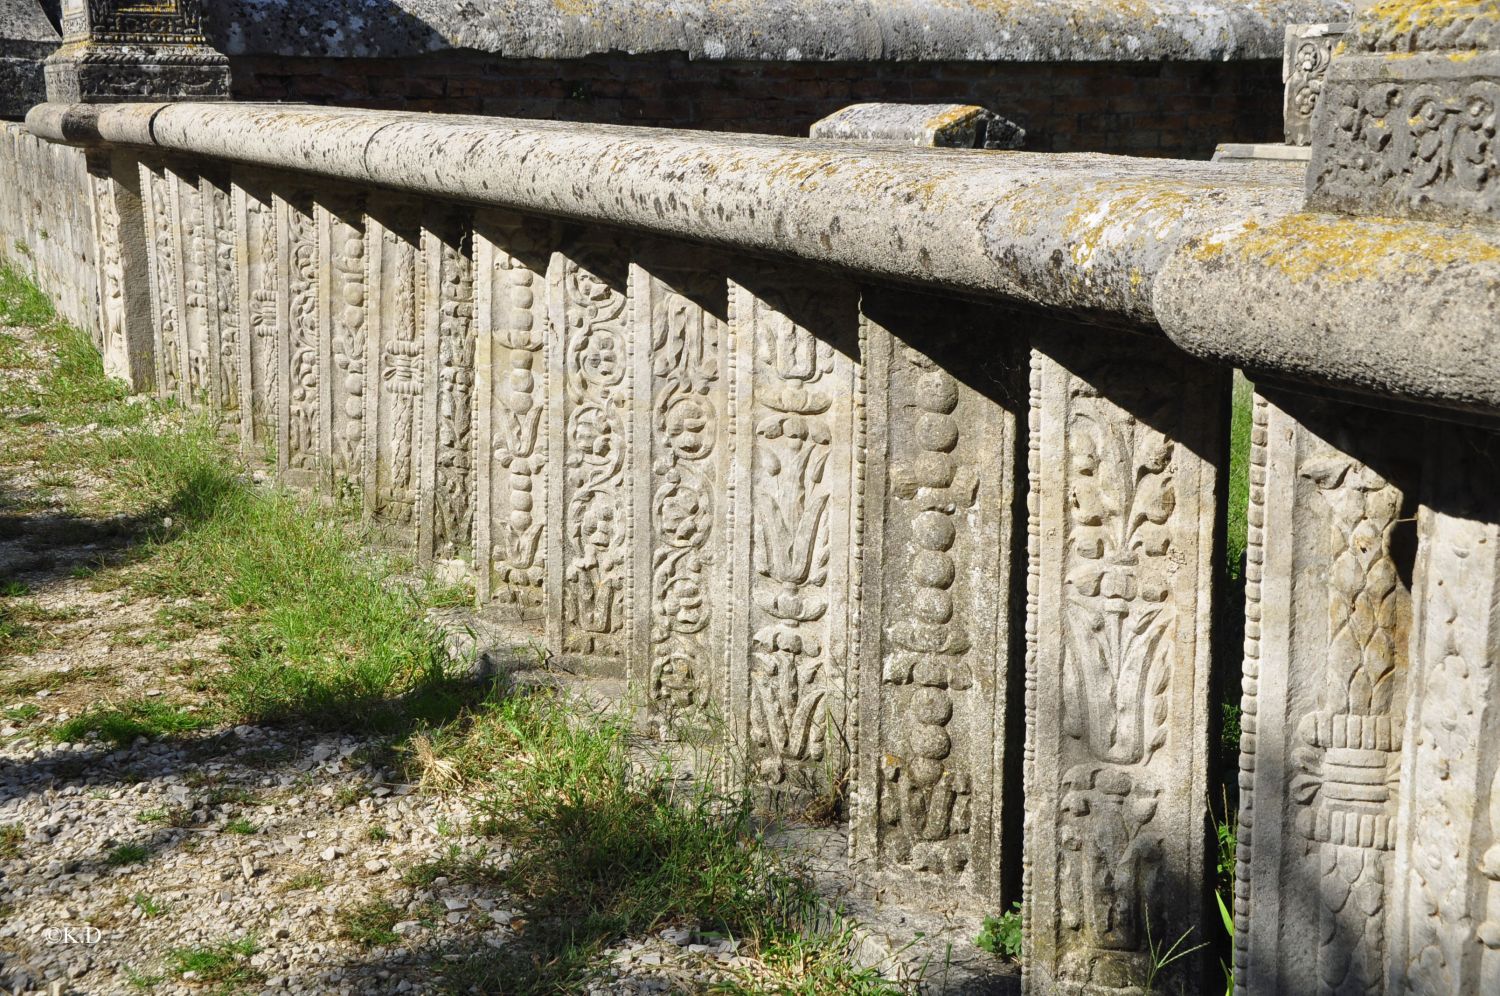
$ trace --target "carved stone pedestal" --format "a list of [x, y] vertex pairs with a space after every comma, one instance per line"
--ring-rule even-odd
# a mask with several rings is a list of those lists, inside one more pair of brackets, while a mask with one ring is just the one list
[[53, 102], [115, 102], [161, 98], [176, 100], [227, 100], [231, 88], [227, 59], [208, 44], [203, 34], [201, 0], [169, 0], [147, 3], [136, 0], [65, 0], [63, 8], [63, 46], [46, 61], [47, 98]]

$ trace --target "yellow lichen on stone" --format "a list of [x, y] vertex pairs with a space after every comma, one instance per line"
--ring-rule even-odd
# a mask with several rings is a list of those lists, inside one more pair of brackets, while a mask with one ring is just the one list
[[1116, 241], [1125, 241], [1125, 237], [1148, 234], [1159, 239], [1180, 221], [1193, 202], [1191, 197], [1176, 188], [1139, 181], [1122, 181], [1116, 184], [1101, 185], [1095, 197], [1082, 197], [1065, 220], [1064, 231], [1074, 264], [1082, 268], [1090, 265], [1097, 250], [1113, 234]]
[[1360, 280], [1397, 280], [1424, 276], [1457, 265], [1500, 265], [1500, 239], [1472, 232], [1406, 222], [1347, 218], [1321, 214], [1304, 213], [1287, 216], [1229, 239], [1200, 244], [1192, 251], [1200, 262], [1225, 258], [1234, 265], [1269, 267], [1296, 281], [1316, 280], [1332, 283], [1348, 283]]
[[1377, 0], [1361, 16], [1360, 33], [1369, 33], [1371, 29], [1383, 34], [1400, 36], [1411, 35], [1419, 32], [1439, 30], [1461, 22], [1490, 21], [1500, 22], [1500, 4], [1493, 0]]

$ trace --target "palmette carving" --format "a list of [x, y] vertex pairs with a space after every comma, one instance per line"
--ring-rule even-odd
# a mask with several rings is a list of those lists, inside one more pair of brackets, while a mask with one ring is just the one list
[[[849, 591], [856, 579], [843, 561], [858, 533], [849, 497], [854, 488], [854, 446], [863, 388], [857, 362], [857, 304], [835, 287], [815, 290], [792, 277], [751, 293], [740, 287], [734, 315], [743, 343], [743, 375], [750, 377], [749, 404], [744, 413], [750, 492], [742, 498], [750, 549], [745, 647], [749, 660], [745, 707], [752, 776], [763, 785], [795, 791], [827, 791], [829, 778], [840, 778], [845, 745], [851, 738], [846, 722], [847, 655], [850, 649]], [[837, 577], [829, 572], [836, 550], [840, 558]]]
[[1284, 103], [1285, 142], [1294, 145], [1308, 145], [1311, 139], [1312, 118], [1322, 94], [1334, 47], [1342, 35], [1345, 25], [1288, 25], [1283, 71], [1285, 88]]
[[528, 620], [539, 618], [543, 610], [544, 544], [546, 526], [547, 372], [543, 350], [548, 327], [545, 306], [545, 277], [541, 264], [526, 261], [541, 259], [543, 251], [526, 223], [484, 218], [475, 234], [477, 368], [480, 378], [477, 386], [479, 471], [476, 544], [487, 565], [480, 570], [481, 597], [515, 617]]
[[[1222, 410], [1224, 382], [1166, 348], [1143, 356], [1141, 344], [1089, 344], [1061, 336], [1044, 337], [1032, 360], [1041, 372], [1039, 489], [1036, 504], [1041, 527], [1035, 554], [1041, 567], [1027, 635], [1037, 646], [1030, 672], [1028, 814], [1028, 907], [1033, 963], [1028, 985], [1067, 994], [1144, 993], [1152, 973], [1154, 943], [1200, 932], [1207, 743], [1202, 731], [1207, 693], [1208, 616], [1202, 601], [1214, 575], [1207, 541], [1213, 517], [1214, 413]], [[1196, 972], [1190, 956], [1170, 969], [1186, 980]]]
[[631, 347], [625, 277], [608, 247], [585, 246], [574, 254], [555, 257], [549, 277], [552, 317], [560, 358], [561, 390], [556, 392], [562, 431], [558, 485], [561, 574], [559, 648], [564, 653], [625, 660], [628, 643], [631, 531], [626, 458], [631, 446], [629, 420]]

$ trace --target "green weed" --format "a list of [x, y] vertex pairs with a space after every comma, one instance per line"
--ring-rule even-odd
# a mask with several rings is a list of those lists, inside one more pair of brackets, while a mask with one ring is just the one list
[[50, 734], [58, 742], [78, 742], [94, 736], [121, 746], [130, 744], [138, 737], [154, 738], [187, 732], [209, 725], [210, 718], [200, 713], [190, 712], [184, 707], [151, 699], [145, 699], [114, 706], [94, 707], [56, 726]]
[[137, 844], [124, 844], [113, 849], [105, 856], [104, 863], [111, 867], [121, 867], [133, 864], [143, 863], [149, 858], [150, 852], [145, 846]]
[[247, 960], [259, 950], [253, 936], [200, 947], [173, 949], [168, 956], [169, 965], [178, 976], [192, 971], [198, 981], [227, 986], [250, 985], [260, 980], [261, 973], [247, 964]]
[[975, 940], [976, 946], [989, 953], [1013, 959], [1019, 958], [1022, 952], [1023, 926], [1021, 906], [1017, 901], [1009, 911], [1004, 912], [998, 917], [985, 917], [980, 935]]
[[394, 944], [400, 939], [392, 928], [401, 919], [402, 911], [387, 900], [373, 900], [359, 906], [341, 910], [337, 916], [341, 935], [364, 947], [370, 947]]

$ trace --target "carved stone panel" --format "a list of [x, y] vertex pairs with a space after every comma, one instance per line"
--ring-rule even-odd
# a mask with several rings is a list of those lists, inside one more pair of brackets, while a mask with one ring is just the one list
[[205, 212], [199, 177], [172, 168], [166, 174], [170, 203], [170, 214], [175, 241], [171, 292], [178, 302], [178, 396], [185, 404], [196, 405], [212, 399], [214, 355], [210, 326], [210, 266], [216, 235], [209, 227], [210, 219]]
[[242, 449], [247, 458], [276, 462], [279, 432], [281, 354], [283, 346], [280, 269], [275, 203], [268, 184], [258, 177], [236, 173], [233, 208], [236, 224], [237, 286], [240, 336], [239, 348], [241, 431]]
[[1287, 145], [1307, 146], [1311, 142], [1313, 114], [1320, 99], [1334, 48], [1348, 26], [1345, 22], [1334, 24], [1287, 24], [1283, 67], [1284, 97], [1284, 138]]
[[366, 397], [365, 512], [378, 526], [387, 541], [406, 546], [416, 546], [420, 432], [427, 360], [425, 342], [418, 319], [420, 211], [408, 202], [372, 198], [368, 206], [368, 309], [366, 332]]
[[637, 580], [632, 574], [632, 479], [627, 462], [633, 450], [632, 369], [637, 360], [630, 325], [628, 267], [623, 249], [608, 241], [580, 240], [552, 257], [547, 279], [551, 332], [548, 343], [549, 438], [548, 523], [552, 528], [547, 538], [548, 644], [554, 655], [581, 660], [608, 671], [622, 671], [631, 641]]
[[1005, 720], [1010, 699], [1013, 537], [1017, 491], [1017, 409], [1024, 364], [1014, 338], [1005, 338], [998, 313], [953, 301], [866, 290], [862, 301], [865, 358], [869, 381], [865, 527], [859, 703], [859, 741], [854, 794], [854, 855], [862, 871], [910, 898], [922, 893], [949, 906], [958, 894], [969, 893], [990, 909], [1000, 908], [1003, 781], [1012, 733]]
[[1408, 663], [1412, 542], [1407, 493], [1420, 471], [1412, 464], [1421, 444], [1407, 419], [1280, 393], [1256, 400], [1247, 583], [1247, 644], [1241, 768], [1242, 817], [1237, 876], [1236, 984], [1238, 992], [1374, 993], [1383, 992], [1385, 931]]
[[1420, 548], [1415, 573], [1411, 663], [1393, 881], [1387, 978], [1390, 993], [1437, 996], [1500, 992], [1500, 672], [1500, 439], [1493, 434], [1434, 423], [1427, 427], [1427, 456], [1418, 521]]
[[286, 482], [309, 487], [318, 484], [323, 434], [319, 415], [322, 373], [320, 359], [319, 235], [312, 194], [302, 190], [279, 192], [275, 200], [278, 241], [278, 286], [285, 289], [278, 297], [280, 328], [286, 337], [278, 344], [280, 393], [277, 426], [279, 431], [278, 470]]
[[200, 194], [205, 211], [208, 240], [207, 281], [208, 285], [211, 398], [216, 406], [227, 411], [238, 411], [240, 404], [240, 314], [238, 295], [238, 239], [231, 191], [227, 178], [204, 176], [200, 182]]
[[322, 439], [326, 440], [323, 456], [334, 493], [361, 493], [364, 479], [366, 398], [368, 348], [366, 342], [369, 317], [366, 264], [367, 258], [362, 198], [356, 196], [334, 196], [321, 199], [318, 206], [319, 245], [322, 255], [318, 269], [323, 305], [320, 338]]
[[549, 328], [545, 290], [552, 226], [514, 216], [485, 213], [475, 219], [474, 240], [475, 294], [475, 376], [476, 434], [475, 547], [479, 603], [493, 607], [503, 618], [540, 623], [544, 612], [544, 538], [546, 533], [548, 373], [544, 350]]
[[422, 234], [422, 277], [419, 311], [428, 361], [423, 368], [424, 379], [418, 510], [419, 547], [423, 557], [442, 559], [470, 558], [473, 550], [474, 359], [472, 235], [467, 215], [457, 212], [429, 207]]
[[141, 173], [133, 161], [119, 153], [90, 153], [87, 166], [93, 194], [93, 228], [97, 244], [96, 261], [99, 302], [100, 345], [106, 374], [121, 379], [136, 392], [154, 390], [157, 380], [152, 290], [152, 259], [148, 255], [148, 239], [141, 195]]
[[804, 799], [836, 792], [845, 778], [856, 735], [853, 698], [857, 684], [864, 397], [857, 296], [852, 288], [833, 279], [780, 270], [740, 274], [731, 289], [730, 323], [735, 344], [735, 408], [741, 444], [736, 448], [732, 519], [734, 565], [730, 658], [730, 726], [748, 780], [780, 797]]
[[727, 320], [728, 282], [723, 264], [712, 256], [653, 247], [640, 252], [631, 270], [634, 340], [639, 358], [633, 369], [636, 452], [631, 462], [636, 482], [634, 576], [643, 580], [649, 601], [648, 617], [637, 626], [628, 677], [645, 702], [650, 724], [665, 737], [721, 730], [729, 696], [724, 668], [731, 604], [728, 524], [730, 463], [737, 440], [732, 398], [733, 345]]
[[177, 261], [178, 242], [175, 231], [171, 176], [163, 169], [144, 162], [139, 165], [146, 223], [150, 296], [152, 304], [157, 392], [164, 396], [180, 396], [182, 389], [182, 359]]
[[[1226, 435], [1228, 373], [1203, 366], [1166, 344], [1065, 329], [1037, 332], [1032, 359], [1031, 521], [1027, 635], [1026, 911], [1028, 992], [1066, 994], [1145, 993], [1153, 945], [1204, 943], [1210, 655], [1217, 478]], [[1195, 986], [1202, 973], [1201, 955], [1189, 955], [1154, 982], [1159, 990]]]

